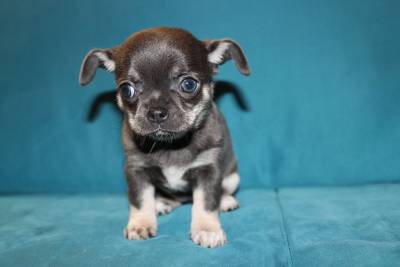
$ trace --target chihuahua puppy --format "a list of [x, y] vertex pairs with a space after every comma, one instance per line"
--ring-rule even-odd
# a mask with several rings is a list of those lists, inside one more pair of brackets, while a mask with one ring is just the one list
[[132, 240], [146, 239], [156, 235], [157, 227], [157, 215], [166, 214], [185, 202], [193, 201], [190, 236], [194, 243], [204, 247], [214, 247], [223, 245], [227, 240], [219, 219], [219, 211], [228, 211], [238, 208], [239, 204], [234, 196], [239, 184], [237, 165], [225, 120], [213, 101], [214, 82], [212, 78], [217, 72], [218, 66], [231, 59], [235, 62], [238, 70], [245, 75], [249, 75], [250, 71], [244, 53], [237, 43], [229, 39], [200, 41], [187, 31], [175, 28], [154, 28], [135, 33], [120, 45], [109, 49], [93, 49], [85, 57], [81, 67], [79, 80], [81, 85], [87, 85], [94, 78], [97, 67], [115, 73], [117, 89], [116, 96], [118, 105], [124, 115], [122, 134], [125, 156], [125, 171], [130, 207], [129, 220], [124, 232], [126, 238]]

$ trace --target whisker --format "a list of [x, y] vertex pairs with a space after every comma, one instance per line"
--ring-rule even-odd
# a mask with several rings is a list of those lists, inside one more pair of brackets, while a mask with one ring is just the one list
[[154, 141], [152, 147], [151, 147], [149, 152], [150, 154], [153, 150], [157, 142], [158, 141]]

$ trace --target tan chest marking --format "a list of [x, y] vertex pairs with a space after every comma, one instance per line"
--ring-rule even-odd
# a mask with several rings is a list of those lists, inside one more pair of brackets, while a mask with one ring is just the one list
[[162, 169], [163, 174], [165, 177], [167, 182], [166, 186], [171, 189], [180, 191], [185, 189], [189, 183], [184, 179], [184, 174], [190, 169], [210, 164], [216, 162], [218, 150], [219, 149], [213, 148], [208, 150], [204, 151], [197, 156], [194, 161], [190, 163], [183, 166], [176, 165], [168, 166], [163, 166]]

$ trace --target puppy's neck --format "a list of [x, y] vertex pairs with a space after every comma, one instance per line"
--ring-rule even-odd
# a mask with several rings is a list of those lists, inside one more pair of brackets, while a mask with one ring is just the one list
[[189, 146], [193, 139], [193, 132], [191, 131], [186, 133], [182, 136], [178, 138], [172, 138], [170, 139], [166, 138], [162, 140], [155, 139], [149, 136], [143, 136], [133, 133], [133, 140], [140, 151], [147, 154], [154, 153], [159, 151], [166, 150], [172, 151], [175, 150], [179, 150], [185, 147]]

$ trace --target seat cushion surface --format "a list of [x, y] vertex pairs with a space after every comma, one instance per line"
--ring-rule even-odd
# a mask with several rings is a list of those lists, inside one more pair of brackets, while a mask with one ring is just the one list
[[289, 257], [286, 245], [275, 193], [270, 190], [245, 190], [237, 194], [242, 208], [230, 213], [222, 213], [221, 219], [229, 241], [224, 247], [213, 249], [202, 248], [192, 243], [189, 236], [191, 205], [184, 205], [168, 215], [160, 217], [157, 237], [144, 241], [133, 241], [125, 240], [122, 233], [128, 217], [127, 199], [121, 195], [75, 195], [53, 196], [40, 195], [32, 196], [4, 196], [0, 198], [0, 266], [35, 266], [39, 265], [68, 266], [201, 266], [287, 266]]
[[223, 248], [207, 249], [196, 246], [189, 239], [189, 232], [191, 205], [184, 205], [168, 215], [160, 217], [157, 237], [144, 241], [128, 241], [123, 238], [122, 231], [126, 223], [128, 214], [126, 198], [122, 195], [12, 195], [0, 197], [0, 266], [127, 266], [308, 266], [395, 266], [400, 260], [400, 184], [382, 184], [353, 187], [301, 188], [286, 188], [274, 190], [262, 189], [241, 190], [238, 195], [241, 205], [240, 209], [230, 213], [222, 213], [221, 219], [229, 240]]
[[399, 266], [400, 262], [400, 185], [392, 184], [382, 184], [356, 187], [334, 188], [292, 188], [279, 190], [278, 194], [283, 213], [293, 264], [295, 266]]

